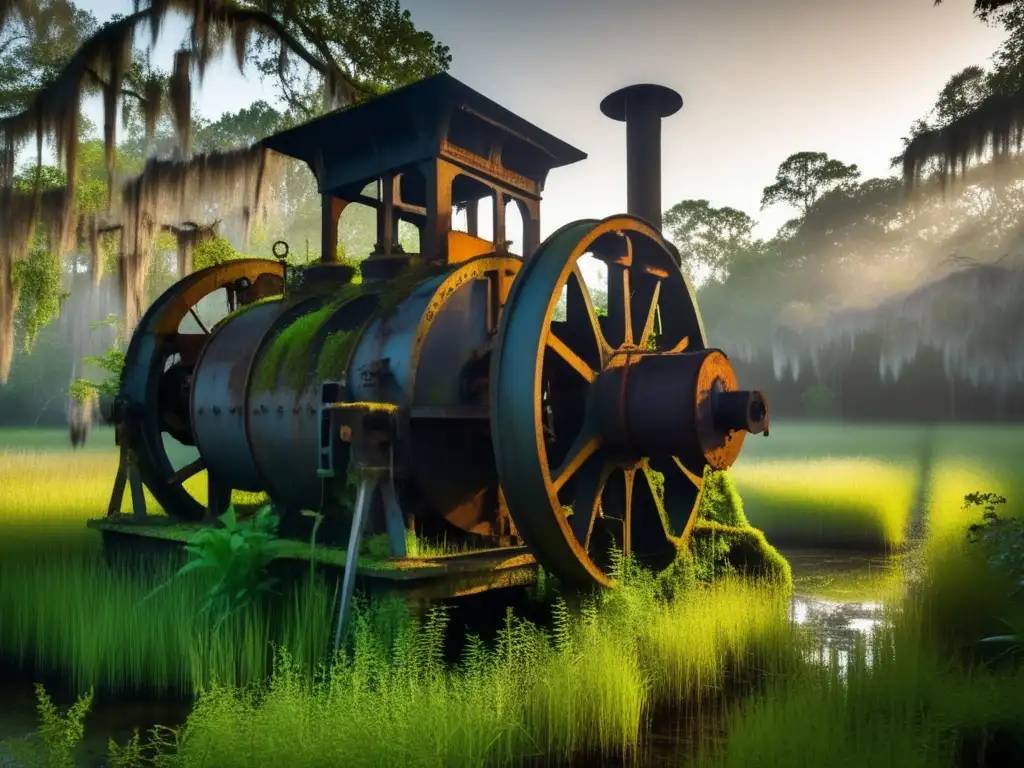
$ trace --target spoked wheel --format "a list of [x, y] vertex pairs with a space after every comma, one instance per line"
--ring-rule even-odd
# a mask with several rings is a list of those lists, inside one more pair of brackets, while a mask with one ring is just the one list
[[[526, 263], [514, 283], [502, 316], [491, 375], [491, 423], [500, 481], [513, 523], [542, 566], [565, 582], [577, 586], [613, 586], [610, 574], [615, 549], [654, 570], [667, 566], [688, 538], [696, 512], [704, 466], [726, 468], [737, 458], [746, 431], [767, 431], [768, 410], [761, 392], [738, 392], [736, 379], [724, 353], [708, 349], [692, 289], [675, 262], [672, 249], [650, 225], [633, 216], [616, 216], [603, 221], [585, 220], [570, 224], [549, 237]], [[608, 316], [599, 316], [577, 263], [588, 253], [608, 266]], [[564, 288], [566, 296], [566, 320], [553, 319]]]
[[[168, 515], [191, 521], [203, 519], [206, 507], [185, 488], [185, 482], [206, 469], [200, 458], [175, 469], [164, 439], [165, 434], [185, 446], [194, 446], [189, 413], [189, 396], [194, 365], [212, 329], [200, 319], [195, 307], [206, 297], [221, 289], [228, 291], [228, 308], [245, 305], [262, 298], [283, 293], [284, 273], [281, 263], [260, 259], [244, 259], [200, 270], [177, 282], [155, 301], [143, 316], [133, 334], [127, 350], [113, 417], [123, 440], [129, 441], [143, 483]], [[182, 322], [188, 315], [194, 318], [199, 333], [181, 332]]]

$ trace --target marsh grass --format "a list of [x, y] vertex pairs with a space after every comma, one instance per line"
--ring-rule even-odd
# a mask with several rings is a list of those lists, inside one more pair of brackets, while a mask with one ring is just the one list
[[969, 765], [996, 766], [1020, 765], [1024, 757], [1024, 711], [1020, 706], [1024, 689], [1024, 668], [1002, 656], [985, 653], [979, 642], [995, 618], [1021, 612], [1010, 599], [1008, 578], [987, 568], [981, 551], [951, 536], [928, 544], [904, 592], [887, 607], [888, 619], [847, 652], [826, 652], [822, 660], [790, 666], [787, 676], [775, 678], [762, 692], [735, 708], [727, 718], [724, 739], [705, 739], [694, 763], [711, 768], [754, 765], [774, 768], [828, 765], [842, 768], [860, 766], [924, 767]]
[[[147, 572], [121, 563], [109, 564], [98, 552], [56, 552], [42, 558], [0, 558], [0, 650], [19, 667], [58, 673], [76, 692], [93, 688], [109, 694], [136, 691], [189, 696], [214, 680], [242, 686], [266, 677], [271, 669], [273, 644], [285, 644], [293, 650], [297, 662], [310, 669], [322, 659], [330, 629], [334, 590], [321, 583], [300, 582], [275, 600], [222, 625], [216, 632], [213, 618], [197, 615], [210, 584], [200, 573], [172, 579], [178, 559], [155, 562]], [[143, 600], [155, 587], [166, 582], [158, 600]]]
[[460, 664], [444, 667], [441, 647], [447, 616], [435, 609], [422, 625], [400, 616], [386, 632], [374, 626], [376, 613], [362, 606], [354, 618], [352, 649], [313, 680], [295, 670], [289, 654], [281, 650], [270, 682], [241, 690], [220, 686], [204, 691], [185, 725], [165, 749], [168, 766], [218, 765], [226, 768], [253, 764], [461, 766], [512, 765], [537, 757], [566, 761], [588, 755], [640, 760], [643, 737], [654, 709], [719, 696], [729, 682], [783, 668], [794, 661], [793, 634], [788, 621], [786, 593], [766, 583], [750, 583], [731, 578], [693, 592], [687, 600], [661, 601], [655, 579], [631, 569], [619, 577], [624, 586], [616, 592], [587, 600], [572, 610], [563, 602], [556, 603], [554, 625], [549, 631], [509, 615], [492, 643], [470, 635]]

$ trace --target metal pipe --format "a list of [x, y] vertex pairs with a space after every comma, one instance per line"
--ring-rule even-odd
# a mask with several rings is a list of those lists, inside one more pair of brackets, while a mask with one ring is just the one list
[[627, 212], [647, 221], [660, 230], [662, 223], [661, 192], [661, 120], [679, 111], [683, 104], [682, 96], [668, 87], [652, 84], [637, 84], [615, 91], [602, 100], [600, 107], [603, 114], [614, 120], [626, 123], [627, 141]]

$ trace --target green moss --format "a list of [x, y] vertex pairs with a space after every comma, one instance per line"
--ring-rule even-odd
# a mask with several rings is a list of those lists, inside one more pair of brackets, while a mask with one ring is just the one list
[[376, 314], [383, 318], [390, 316], [404, 299], [409, 296], [416, 287], [426, 280], [439, 274], [444, 271], [417, 257], [412, 257], [407, 265], [391, 280], [382, 283], [383, 288], [380, 293], [380, 304]]
[[360, 331], [337, 331], [327, 335], [321, 348], [317, 368], [318, 378], [322, 381], [333, 381], [342, 379], [346, 372], [351, 354], [360, 335]]
[[718, 471], [705, 467], [699, 514], [701, 519], [717, 522], [727, 526], [742, 527], [749, 526], [743, 507], [743, 503], [730, 474], [726, 471]]
[[709, 520], [697, 520], [692, 530], [690, 547], [697, 580], [710, 581], [734, 573], [783, 584], [789, 588], [792, 584], [792, 574], [789, 564], [781, 554], [767, 542], [762, 532], [749, 526], [732, 526]]
[[367, 292], [364, 285], [349, 283], [336, 292], [321, 308], [300, 316], [279, 331], [262, 356], [255, 372], [253, 386], [255, 391], [268, 391], [275, 388], [283, 379], [286, 384], [296, 389], [301, 388], [310, 369], [312, 351], [311, 346], [317, 333], [333, 314], [345, 304]]
[[394, 413], [399, 410], [398, 406], [391, 403], [387, 403], [370, 401], [364, 402], [355, 402], [347, 403], [341, 406], [342, 408], [363, 410], [374, 413]]
[[[332, 293], [326, 304], [316, 311], [303, 315], [279, 331], [276, 337], [271, 341], [256, 370], [253, 382], [254, 391], [270, 391], [281, 381], [295, 390], [301, 389], [311, 368], [312, 344], [319, 331], [337, 310], [360, 296], [374, 294], [379, 296], [378, 308], [364, 327], [374, 319], [389, 317], [419, 284], [438, 273], [437, 269], [419, 259], [411, 259], [409, 263], [393, 280], [367, 283], [355, 279]], [[361, 334], [361, 329], [357, 331], [331, 333], [325, 340], [323, 349], [317, 362], [316, 373], [322, 378], [335, 379], [347, 368], [348, 356]]]

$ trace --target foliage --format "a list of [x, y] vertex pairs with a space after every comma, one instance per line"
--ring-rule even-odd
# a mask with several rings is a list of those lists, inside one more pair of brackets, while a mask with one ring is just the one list
[[[416, 29], [409, 11], [402, 9], [398, 0], [344, 0], [337, 2], [322, 0], [251, 0], [242, 4], [274, 17], [284, 31], [338, 72], [341, 78], [357, 93], [378, 93], [397, 88], [448, 68], [451, 62], [449, 50], [428, 32]], [[305, 66], [282, 65], [281, 48], [267, 39], [254, 45], [252, 60], [262, 76], [275, 82], [280, 95], [291, 110], [304, 120], [324, 112], [324, 101], [310, 81], [310, 70]], [[308, 65], [307, 57], [299, 56], [301, 61]]]
[[[965, 496], [963, 509], [972, 512], [982, 509], [982, 521], [968, 526], [968, 541], [982, 545], [986, 553], [989, 567], [1008, 576], [1012, 585], [1012, 596], [1019, 598], [1024, 592], [1024, 520], [1018, 517], [1003, 517], [996, 512], [997, 507], [1006, 503], [1005, 497], [992, 493], [975, 492]], [[1024, 649], [1024, 622], [1004, 619], [1000, 622], [1009, 630], [1009, 634], [992, 635], [984, 638], [981, 642], [1009, 646], [1011, 650]]]
[[92, 328], [107, 327], [118, 329], [113, 343], [101, 356], [85, 356], [83, 362], [96, 366], [107, 374], [99, 383], [82, 377], [77, 378], [69, 385], [68, 395], [77, 402], [86, 402], [96, 394], [113, 398], [118, 396], [120, 389], [120, 381], [125, 363], [126, 346], [123, 331], [117, 315], [109, 314], [106, 319], [91, 324]]
[[718, 208], [714, 207], [706, 200], [684, 200], [669, 208], [664, 214], [664, 227], [669, 237], [678, 248], [684, 264], [692, 276], [722, 281], [727, 276], [733, 260], [742, 252], [752, 249], [755, 245], [752, 235], [755, 221], [745, 213], [729, 206]]
[[963, 509], [975, 514], [979, 507], [982, 511], [981, 522], [970, 525], [968, 531], [969, 540], [981, 544], [988, 554], [988, 562], [994, 569], [1006, 571], [1016, 584], [1016, 592], [1024, 591], [1024, 519], [1017, 517], [1002, 517], [997, 512], [997, 507], [1006, 503], [1006, 498], [997, 494], [976, 492], [965, 496]]
[[21, 337], [23, 350], [27, 353], [31, 353], [40, 331], [56, 319], [59, 315], [62, 303], [69, 294], [62, 290], [63, 268], [62, 259], [41, 244], [31, 250], [25, 258], [14, 264], [13, 276], [18, 298], [15, 321], [17, 330]]
[[91, 13], [77, 8], [71, 0], [31, 0], [35, 12], [23, 15], [14, 14], [4, 19], [0, 33], [0, 114], [6, 115], [23, 111], [29, 106], [35, 93], [55, 80], [59, 71], [73, 55], [83, 40], [95, 31], [97, 24]]
[[185, 550], [191, 559], [177, 571], [178, 578], [198, 569], [214, 573], [217, 580], [208, 592], [199, 610], [200, 614], [215, 617], [214, 632], [228, 619], [246, 610], [272, 590], [277, 580], [266, 573], [267, 567], [282, 551], [282, 541], [276, 538], [279, 519], [271, 505], [263, 506], [250, 520], [238, 521], [234, 505], [218, 518], [220, 527], [204, 527], [189, 537]]
[[91, 707], [93, 698], [92, 691], [79, 697], [73, 705], [63, 714], [57, 710], [42, 684], [35, 684], [35, 690], [37, 705], [37, 711], [40, 723], [32, 738], [17, 745], [13, 752], [21, 765], [37, 765], [43, 768], [75, 768], [74, 749], [84, 736], [84, 720]]
[[228, 262], [235, 259], [246, 258], [244, 254], [239, 253], [225, 237], [218, 235], [211, 238], [202, 239], [195, 247], [193, 254], [193, 267], [194, 271]]
[[761, 203], [762, 208], [781, 203], [795, 207], [805, 214], [809, 211], [812, 205], [826, 193], [849, 186], [858, 180], [860, 172], [856, 165], [848, 165], [832, 158], [822, 152], [798, 152], [787, 157], [780, 165], [776, 173], [776, 182], [764, 188]]

